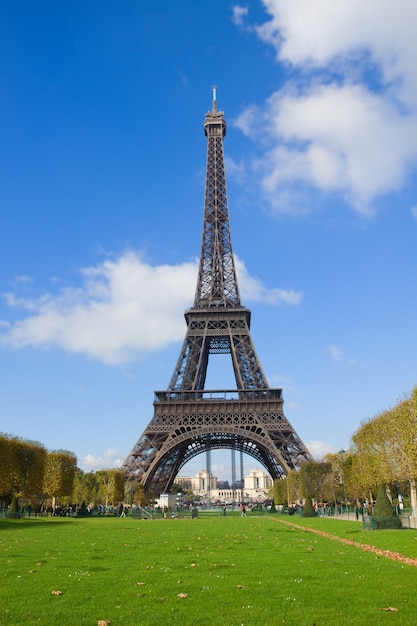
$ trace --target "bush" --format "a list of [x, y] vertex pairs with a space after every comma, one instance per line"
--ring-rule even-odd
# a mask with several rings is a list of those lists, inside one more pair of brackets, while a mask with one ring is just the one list
[[376, 518], [389, 517], [395, 514], [394, 508], [391, 503], [388, 497], [387, 492], [387, 486], [383, 484], [378, 487], [377, 497], [375, 506], [374, 511], [374, 515]]
[[18, 502], [18, 498], [14, 494], [10, 505], [7, 511], [6, 516], [8, 518], [16, 518], [20, 517], [19, 507]]
[[377, 498], [374, 511], [373, 520], [374, 529], [397, 529], [402, 528], [402, 524], [400, 518], [396, 515], [395, 510], [388, 498], [386, 485], [380, 485], [378, 489]]
[[307, 497], [306, 496], [305, 502], [303, 508], [302, 517], [314, 517], [316, 516], [316, 512], [313, 507], [312, 504], [311, 498]]
[[381, 517], [373, 517], [374, 529], [402, 529], [402, 523], [400, 518], [394, 515], [395, 516]]

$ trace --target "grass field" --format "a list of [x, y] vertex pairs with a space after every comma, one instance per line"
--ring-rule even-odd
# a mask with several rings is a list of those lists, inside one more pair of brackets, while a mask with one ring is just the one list
[[293, 518], [275, 515], [257, 517], [249, 513], [246, 518], [229, 516], [191, 519], [139, 520], [128, 518], [45, 518], [18, 520], [0, 520], [0, 624], [15, 626], [26, 624], [77, 626], [81, 624], [97, 625], [100, 621], [117, 625], [179, 624], [183, 626], [206, 624], [227, 626], [279, 624], [298, 626], [413, 624], [417, 618], [417, 567], [304, 530], [303, 525], [349, 540], [402, 554], [411, 559], [417, 557], [417, 531], [364, 531], [358, 522]]

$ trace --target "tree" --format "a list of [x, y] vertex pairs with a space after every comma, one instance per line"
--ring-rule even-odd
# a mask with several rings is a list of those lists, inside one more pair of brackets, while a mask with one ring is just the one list
[[321, 471], [320, 464], [314, 461], [309, 462], [304, 462], [300, 469], [301, 490], [304, 497], [303, 510], [303, 517], [312, 517], [316, 515], [316, 513], [313, 507], [313, 499], [317, 490], [317, 484], [320, 479]]
[[71, 452], [60, 450], [47, 453], [45, 468], [43, 485], [44, 493], [53, 499], [53, 507], [55, 507], [56, 498], [70, 496], [72, 492], [77, 461], [76, 456]]
[[137, 505], [144, 506], [146, 500], [144, 486], [137, 481], [132, 480], [128, 480], [125, 482], [124, 495], [125, 493], [124, 500], [126, 502], [128, 502], [132, 505]]
[[21, 496], [22, 506], [24, 506], [25, 498], [39, 496], [42, 492], [42, 486], [46, 453], [46, 449], [39, 443], [14, 437], [5, 437], [1, 436], [1, 450], [5, 453], [4, 462], [2, 457], [1, 480], [3, 495], [11, 495]]
[[312, 498], [317, 502], [323, 502], [323, 497], [324, 487], [329, 476], [332, 472], [332, 465], [328, 462], [310, 461], [303, 463], [301, 470], [301, 480], [303, 487], [302, 487], [305, 498], [307, 498], [307, 495]]
[[81, 469], [77, 468], [75, 472], [72, 492], [71, 497], [73, 503], [81, 504], [83, 502], [90, 504], [94, 507], [97, 501], [99, 486], [96, 474], [93, 472], [84, 473]]
[[288, 506], [288, 477], [282, 477], [278, 479], [275, 479], [273, 485], [273, 499], [276, 504], [283, 505], [287, 503]]
[[97, 479], [99, 487], [99, 498], [107, 507], [110, 502], [114, 504], [122, 502], [124, 498], [124, 494], [125, 478], [124, 473], [120, 470], [102, 470], [97, 472]]
[[354, 503], [362, 500], [366, 497], [368, 487], [362, 486], [361, 476], [357, 475], [355, 454], [351, 448], [349, 451], [342, 450], [337, 453], [330, 453], [325, 456], [325, 461], [331, 464], [331, 471], [328, 475], [323, 485], [323, 501], [328, 502], [343, 503]]
[[361, 428], [352, 436], [352, 445], [355, 456], [355, 462], [354, 466], [357, 479], [364, 488], [371, 490], [375, 493], [378, 485], [392, 481], [392, 468], [390, 462], [390, 441], [386, 437], [387, 425], [391, 418], [391, 410], [378, 415], [371, 419], [362, 423]]
[[0, 466], [0, 495], [4, 497], [12, 497], [14, 487], [12, 479], [13, 471], [13, 456], [12, 452], [13, 446], [10, 437], [0, 434], [0, 457], [1, 461]]
[[410, 397], [397, 404], [395, 408], [395, 418], [391, 424], [393, 473], [395, 480], [407, 480], [410, 485], [410, 494], [411, 504], [414, 514], [417, 510], [417, 491], [416, 487], [417, 469], [417, 385], [413, 390]]
[[355, 456], [355, 469], [358, 480], [368, 487], [375, 490], [377, 485], [389, 483], [395, 481], [408, 481], [410, 486], [411, 505], [415, 513], [417, 506], [416, 480], [417, 474], [417, 385], [413, 390], [411, 396], [402, 400], [394, 407], [376, 416], [372, 419], [362, 424], [360, 429], [355, 433], [352, 439]]
[[300, 476], [300, 472], [296, 470], [290, 470], [287, 477], [288, 485], [289, 507], [292, 503], [301, 502], [302, 497]]

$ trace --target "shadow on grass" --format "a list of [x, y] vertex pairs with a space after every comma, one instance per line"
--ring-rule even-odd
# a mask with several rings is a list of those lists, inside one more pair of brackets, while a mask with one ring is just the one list
[[33, 517], [34, 518], [12, 519], [8, 519], [6, 518], [0, 519], [0, 532], [4, 530], [15, 530], [18, 528], [24, 528], [25, 530], [29, 528], [38, 528], [41, 526], [62, 524], [69, 523], [73, 523], [76, 521], [80, 521], [75, 518], [47, 518], [45, 519]]

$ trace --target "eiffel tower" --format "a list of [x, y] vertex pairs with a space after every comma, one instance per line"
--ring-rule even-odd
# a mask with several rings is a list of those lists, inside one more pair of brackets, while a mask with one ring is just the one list
[[[124, 462], [123, 468], [128, 479], [141, 481], [146, 491], [152, 490], [155, 495], [169, 491], [177, 474], [188, 461], [199, 454], [216, 449], [230, 449], [245, 453], [256, 459], [269, 473], [273, 479], [287, 475], [290, 470], [298, 468], [301, 461], [313, 459], [308, 450], [284, 415], [282, 388], [270, 388], [255, 351], [250, 334], [251, 312], [241, 304], [232, 249], [224, 162], [223, 139], [226, 134], [226, 124], [223, 112], [217, 110], [216, 88], [213, 88], [212, 110], [205, 115], [204, 130], [208, 143], [203, 232], [198, 277], [193, 307], [185, 312], [187, 331], [181, 351], [167, 390], [155, 392], [154, 416]], [[236, 381], [236, 389], [206, 390], [205, 383], [209, 357], [216, 354], [230, 354]]]

